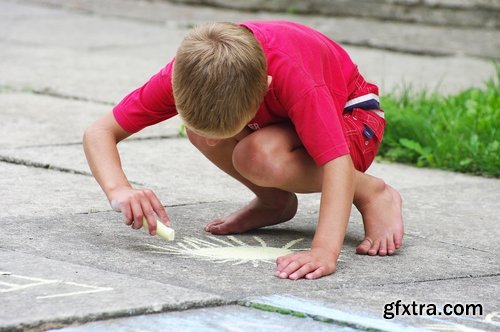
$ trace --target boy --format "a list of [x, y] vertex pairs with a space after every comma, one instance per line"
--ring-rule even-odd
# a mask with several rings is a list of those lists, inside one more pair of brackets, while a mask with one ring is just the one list
[[196, 27], [183, 40], [174, 59], [143, 86], [125, 97], [112, 111], [85, 130], [84, 147], [91, 170], [115, 210], [122, 212], [128, 225], [135, 229], [142, 228], [143, 215], [147, 220], [151, 234], [155, 235], [156, 223], [155, 213], [165, 224], [170, 222], [162, 205], [152, 191], [132, 189], [121, 168], [116, 143], [145, 127], [167, 119], [179, 113], [186, 125], [189, 140], [214, 164], [249, 188], [257, 196], [248, 205], [226, 217], [209, 223], [204, 230], [213, 234], [239, 233], [293, 219], [297, 209], [297, 193], [321, 192], [319, 220], [310, 250], [278, 258], [275, 275], [280, 278], [297, 279], [302, 278], [313, 279], [333, 273], [343, 242], [352, 204], [356, 206], [363, 216], [365, 239], [355, 250], [360, 254], [390, 256], [402, 245], [403, 229], [400, 194], [381, 180], [363, 173], [373, 161], [383, 135], [385, 123], [383, 111], [379, 109], [377, 87], [365, 81], [347, 54], [340, 46], [317, 31], [298, 23], [280, 22], [214, 23]]

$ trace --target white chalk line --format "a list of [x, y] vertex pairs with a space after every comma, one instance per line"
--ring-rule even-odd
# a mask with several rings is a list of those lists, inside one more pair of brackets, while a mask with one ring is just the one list
[[43, 299], [63, 297], [85, 294], [109, 291], [114, 289], [110, 287], [105, 287], [95, 286], [84, 284], [60, 280], [51, 280], [33, 277], [18, 275], [5, 272], [0, 272], [0, 275], [5, 275], [10, 278], [14, 278], [23, 280], [34, 281], [36, 282], [25, 284], [18, 284], [10, 282], [0, 281], [0, 285], [7, 286], [7, 288], [0, 289], [0, 293], [6, 293], [25, 290], [26, 289], [40, 286], [57, 284], [61, 284], [75, 287], [90, 288], [86, 290], [53, 294], [41, 296], [37, 296], [36, 299]]

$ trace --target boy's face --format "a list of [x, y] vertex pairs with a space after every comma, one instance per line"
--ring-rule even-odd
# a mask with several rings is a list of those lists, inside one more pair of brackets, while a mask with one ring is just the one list
[[214, 136], [189, 127], [187, 127], [188, 130], [201, 137], [205, 139], [206, 144], [209, 146], [213, 146], [217, 145], [220, 141], [231, 138], [234, 138], [238, 140], [238, 141], [245, 136], [249, 134], [246, 132], [250, 130], [250, 128], [249, 130], [245, 124], [242, 128], [233, 135], [228, 135], [230, 136], [224, 137]]
[[[239, 140], [238, 137], [241, 135], [246, 136], [248, 133], [245, 134], [245, 129], [247, 128], [246, 123], [243, 127], [238, 130], [237, 129], [233, 135], [226, 136], [220, 137], [222, 136], [216, 136], [209, 134], [203, 132], [190, 127], [186, 126], [188, 130], [199, 136], [204, 138], [206, 142], [206, 144], [210, 146], [214, 146], [218, 144], [221, 140], [228, 139], [233, 137]], [[272, 76], [268, 75], [267, 80], [267, 84], [269, 88], [272, 82]]]

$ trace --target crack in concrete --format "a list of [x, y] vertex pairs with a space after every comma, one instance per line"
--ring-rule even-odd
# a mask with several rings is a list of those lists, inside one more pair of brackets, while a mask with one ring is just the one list
[[80, 101], [92, 103], [109, 106], [113, 106], [116, 104], [113, 102], [107, 101], [86, 97], [71, 95], [58, 92], [51, 89], [52, 88], [44, 87], [46, 88], [36, 89], [36, 88], [31, 90], [31, 93], [38, 95], [41, 95], [53, 97], [61, 99], [70, 100]]
[[0, 155], [0, 162], [3, 162], [11, 164], [43, 169], [52, 170], [65, 173], [75, 174], [79, 175], [92, 176], [90, 172], [81, 171], [63, 167], [55, 166], [50, 164], [31, 161], [23, 159], [6, 156]]
[[117, 103], [114, 102], [103, 100], [86, 97], [67, 94], [60, 92], [55, 91], [49, 87], [36, 88], [28, 87], [15, 87], [8, 85], [0, 85], [0, 93], [22, 93], [38, 95], [52, 97], [60, 99], [80, 101], [88, 103], [92, 103], [100, 105], [113, 106]]
[[[19, 150], [28, 149], [44, 148], [57, 147], [62, 147], [82, 145], [82, 141], [76, 142], [54, 143], [43, 144], [31, 145], [18, 146], [10, 148], [4, 148], [0, 150], [8, 150], [15, 149]], [[126, 142], [146, 141], [153, 140], [159, 140], [182, 139], [186, 138], [177, 134], [172, 134], [170, 135], [155, 135], [139, 137], [127, 137]]]
[[[90, 172], [82, 171], [77, 170], [69, 168], [57, 166], [50, 164], [31, 161], [23, 159], [0, 155], [0, 162], [4, 162], [9, 164], [18, 165], [34, 168], [43, 169], [64, 173], [94, 177]], [[140, 186], [145, 186], [145, 184], [133, 181], [128, 181], [132, 184]]]
[[[82, 7], [83, 3], [78, 3], [79, 7], [72, 4], [65, 4], [67, 5], [53, 3], [49, 1], [41, 1], [25, 0], [23, 1], [45, 7], [67, 11], [85, 15], [96, 15], [129, 21], [145, 23], [151, 25], [165, 25], [166, 19], [157, 19], [150, 17], [144, 18], [136, 16], [129, 16], [118, 13], [109, 13], [90, 6], [87, 8]], [[419, 56], [427, 56], [440, 57], [461, 55], [461, 52], [452, 52], [444, 50], [428, 49], [417, 50], [402, 46], [381, 45], [378, 43], [374, 43], [366, 40], [362, 41], [355, 41], [338, 39], [342, 44], [351, 46], [362, 47], [391, 52]], [[212, 2], [209, 6], [193, 3], [188, 4], [193, 7], [214, 8], [226, 11], [238, 11], [235, 9], [222, 6]], [[178, 28], [190, 29], [195, 23], [178, 22]], [[490, 59], [492, 56], [472, 54], [467, 53], [467, 57], [482, 59]], [[311, 16], [317, 16], [326, 19], [337, 16], [325, 16], [320, 14], [316, 14]], [[369, 18], [369, 20], [380, 22], [385, 22], [384, 19]], [[344, 15], [343, 17], [357, 18], [357, 16]], [[284, 13], [280, 12], [267, 11], [271, 14]], [[427, 26], [439, 26], [441, 25], [423, 24]], [[308, 17], [310, 15], [302, 14], [301, 16]], [[182, 5], [179, 6], [186, 6], [186, 4]], [[253, 11], [247, 11], [251, 13]]]
[[102, 312], [94, 314], [90, 314], [85, 316], [71, 316], [63, 318], [58, 318], [48, 321], [35, 321], [18, 325], [4, 326], [0, 327], [0, 331], [20, 332], [25, 331], [37, 332], [45, 331], [49, 329], [58, 329], [66, 327], [80, 325], [93, 322], [121, 318], [125, 318], [152, 314], [156, 314], [196, 309], [219, 307], [236, 304], [231, 301], [227, 301], [223, 299], [214, 299], [210, 300], [205, 300], [201, 303], [197, 301], [185, 301], [182, 306], [172, 305], [161, 305], [160, 309], [152, 306], [126, 309], [112, 312]]
[[[476, 275], [460, 276], [450, 277], [436, 278], [432, 279], [420, 280], [409, 281], [395, 282], [379, 284], [368, 285], [368, 287], [385, 287], [393, 285], [408, 285], [424, 283], [442, 281], [456, 280], [469, 279], [473, 279], [493, 277], [498, 277], [500, 276], [500, 272], [496, 273], [484, 274]], [[345, 287], [347, 288], [342, 288], [345, 289], [350, 287]]]
[[[396, 53], [413, 55], [417, 56], [421, 56], [444, 57], [455, 56], [461, 54], [460, 52], [452, 52], [441, 50], [435, 50], [423, 49], [419, 50], [408, 48], [404, 48], [396, 46], [384, 45], [378, 43], [367, 41], [359, 41], [345, 40], [341, 38], [337, 38], [340, 44], [351, 46], [368, 48], [385, 51]], [[491, 57], [469, 54], [468, 53], [468, 57], [473, 58], [485, 59], [489, 59]]]
[[[226, 201], [221, 200], [218, 200], [214, 201], [204, 201], [189, 203], [183, 203], [162, 205], [166, 208], [172, 208], [183, 207], [196, 206], [206, 204], [221, 203], [225, 203]], [[101, 213], [115, 212], [114, 210], [110, 209], [103, 210], [91, 209], [91, 210], [84, 212], [78, 212], [74, 214], [77, 215], [85, 215]]]
[[72, 95], [58, 92], [49, 87], [36, 88], [30, 87], [15, 87], [8, 85], [0, 85], [0, 93], [21, 93], [39, 95], [52, 97], [65, 100], [71, 100], [92, 103], [100, 105], [110, 106], [114, 106], [116, 103], [109, 101], [102, 100], [81, 96]]
[[467, 249], [481, 252], [490, 254], [494, 254], [494, 253], [489, 251], [465, 245], [455, 244], [457, 243], [451, 243], [443, 240], [435, 239], [421, 235], [413, 234], [409, 234], [405, 233], [405, 236], [409, 236], [411, 237], [423, 239], [432, 241], [448, 245], [456, 246], [457, 247]]

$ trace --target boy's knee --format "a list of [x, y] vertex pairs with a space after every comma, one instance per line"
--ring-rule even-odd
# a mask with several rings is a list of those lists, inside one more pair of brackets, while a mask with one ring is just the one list
[[280, 179], [280, 173], [282, 175], [279, 157], [276, 152], [271, 142], [265, 142], [259, 138], [259, 135], [251, 135], [248, 136], [237, 144], [233, 152], [233, 165], [239, 173], [249, 180], [258, 185], [267, 187], [272, 186], [277, 186]]

